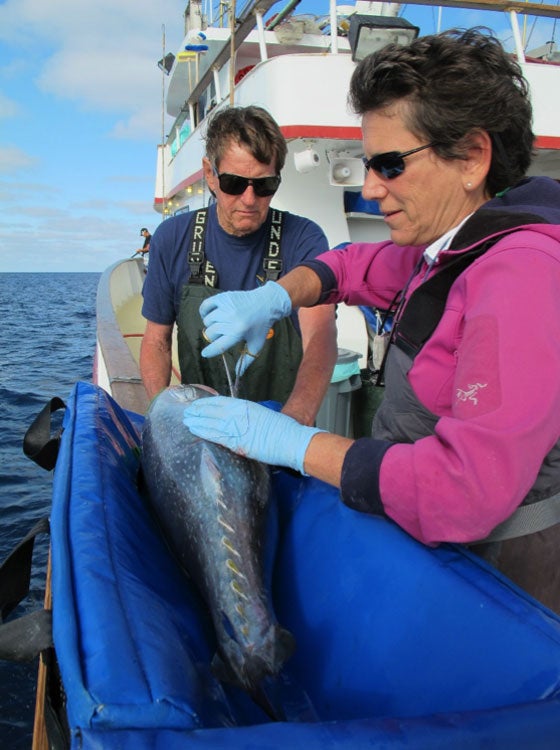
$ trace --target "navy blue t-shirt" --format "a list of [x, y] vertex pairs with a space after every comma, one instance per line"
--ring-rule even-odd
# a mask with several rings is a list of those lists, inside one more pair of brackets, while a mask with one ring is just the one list
[[[179, 309], [182, 289], [189, 277], [188, 256], [192, 222], [195, 212], [188, 212], [163, 221], [154, 232], [150, 245], [150, 261], [143, 291], [144, 299], [142, 313], [147, 320], [164, 325], [174, 324]], [[269, 230], [267, 221], [254, 233], [241, 237], [228, 234], [218, 224], [215, 204], [209, 208], [205, 241], [205, 254], [218, 273], [218, 288], [223, 291], [252, 289], [264, 284], [263, 260], [269, 241]], [[284, 212], [281, 242], [282, 276], [302, 261], [311, 259], [329, 249], [326, 237], [318, 225], [308, 219]]]

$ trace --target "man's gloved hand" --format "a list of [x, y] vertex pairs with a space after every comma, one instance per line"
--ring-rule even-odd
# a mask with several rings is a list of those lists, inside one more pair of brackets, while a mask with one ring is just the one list
[[202, 350], [202, 356], [211, 357], [221, 354], [239, 342], [246, 342], [246, 351], [239, 359], [236, 365], [236, 374], [239, 378], [261, 351], [271, 327], [278, 320], [291, 314], [292, 308], [290, 297], [284, 288], [275, 282], [269, 281], [263, 286], [250, 291], [224, 292], [206, 299], [200, 306], [200, 312], [205, 330], [205, 336], [211, 343]]
[[316, 434], [324, 431], [317, 428], [304, 426], [292, 418], [250, 401], [222, 396], [194, 400], [185, 408], [183, 422], [194, 435], [220, 444], [239, 454], [265, 463], [292, 468], [304, 474], [304, 457], [311, 438]]

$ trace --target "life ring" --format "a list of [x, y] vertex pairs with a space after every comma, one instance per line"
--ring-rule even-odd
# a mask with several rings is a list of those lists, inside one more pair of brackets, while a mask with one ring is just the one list
[[255, 66], [253, 65], [249, 65], [240, 69], [236, 74], [234, 78], [234, 84], [236, 84]]

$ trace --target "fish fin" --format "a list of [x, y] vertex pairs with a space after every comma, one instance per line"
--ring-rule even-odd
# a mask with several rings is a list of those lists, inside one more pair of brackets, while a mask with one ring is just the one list
[[238, 677], [234, 673], [227, 663], [222, 658], [217, 652], [212, 659], [211, 668], [215, 677], [223, 683], [232, 685], [245, 691], [254, 703], [273, 721], [286, 721], [285, 713], [281, 705], [277, 703], [275, 691], [270, 691], [270, 697], [268, 694], [269, 691], [264, 689], [259, 685], [252, 687], [245, 686], [244, 688], [240, 686]]
[[255, 704], [259, 706], [266, 715], [273, 721], [286, 721], [287, 718], [283, 709], [282, 705], [278, 704], [268, 695], [266, 690], [261, 686], [257, 686], [257, 687], [247, 692]]
[[211, 664], [211, 670], [215, 677], [221, 682], [234, 685], [239, 687], [239, 680], [229, 665], [224, 661], [219, 653], [216, 653], [213, 658]]
[[277, 632], [276, 636], [277, 650], [277, 658], [280, 665], [281, 665], [293, 655], [296, 645], [294, 637], [290, 631], [278, 625], [276, 627]]
[[238, 641], [235, 631], [230, 619], [225, 612], [222, 611], [221, 616], [222, 623], [224, 630], [231, 639], [237, 643]]
[[[286, 672], [282, 671], [277, 676], [264, 678], [258, 689], [259, 694], [258, 701], [252, 693], [251, 697], [268, 715], [277, 720], [301, 723], [301, 722], [312, 723], [319, 721], [319, 716], [307, 693], [298, 682], [292, 679]], [[260, 702], [264, 700], [271, 710], [267, 711]]]
[[281, 705], [274, 705], [274, 695], [269, 699], [267, 692], [258, 685], [251, 688], [247, 687], [243, 688], [239, 685], [239, 680], [232, 670], [217, 652], [212, 659], [211, 668], [213, 673], [216, 678], [227, 685], [231, 685], [236, 688], [244, 691], [259, 708], [263, 711], [266, 716], [273, 721], [285, 721], [286, 719], [284, 712]]
[[256, 684], [241, 685], [239, 677], [218, 652], [214, 655], [211, 666], [212, 672], [218, 680], [244, 690], [257, 706], [273, 721], [308, 722], [315, 722], [319, 721], [317, 713], [307, 693], [301, 686], [282, 670], [282, 664], [291, 657], [295, 647], [295, 640], [292, 633], [276, 624], [273, 630], [275, 643], [274, 664], [273, 668], [279, 671], [274, 674], [261, 676]]
[[[275, 623], [268, 631], [265, 638], [259, 643], [258, 647], [246, 652], [240, 651], [240, 661], [237, 668], [218, 652], [214, 655], [211, 666], [213, 673], [220, 681], [233, 684], [248, 691], [254, 689], [265, 679], [269, 676], [276, 676], [293, 653], [295, 648], [295, 639], [289, 631]], [[222, 623], [231, 640], [240, 646], [228, 616], [222, 612]]]
[[222, 471], [216, 460], [216, 456], [214, 451], [210, 450], [207, 446], [203, 446], [201, 454], [200, 467], [200, 483], [201, 487], [206, 487], [205, 493], [210, 497], [218, 497], [222, 496], [223, 490], [221, 481], [222, 477]]

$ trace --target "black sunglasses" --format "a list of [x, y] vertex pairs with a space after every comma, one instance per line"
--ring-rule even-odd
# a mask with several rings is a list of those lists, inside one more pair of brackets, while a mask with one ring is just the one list
[[274, 195], [280, 186], [281, 180], [280, 175], [274, 175], [257, 178], [249, 178], [227, 173], [219, 173], [214, 167], [214, 172], [218, 178], [221, 191], [230, 195], [242, 195], [250, 184], [252, 186], [256, 196], [261, 197], [268, 197]]
[[405, 169], [405, 165], [404, 158], [408, 156], [434, 146], [437, 142], [432, 142], [425, 145], [403, 152], [394, 151], [382, 153], [374, 156], [369, 159], [363, 158], [364, 164], [367, 171], [372, 169], [386, 179], [392, 179], [402, 174]]

